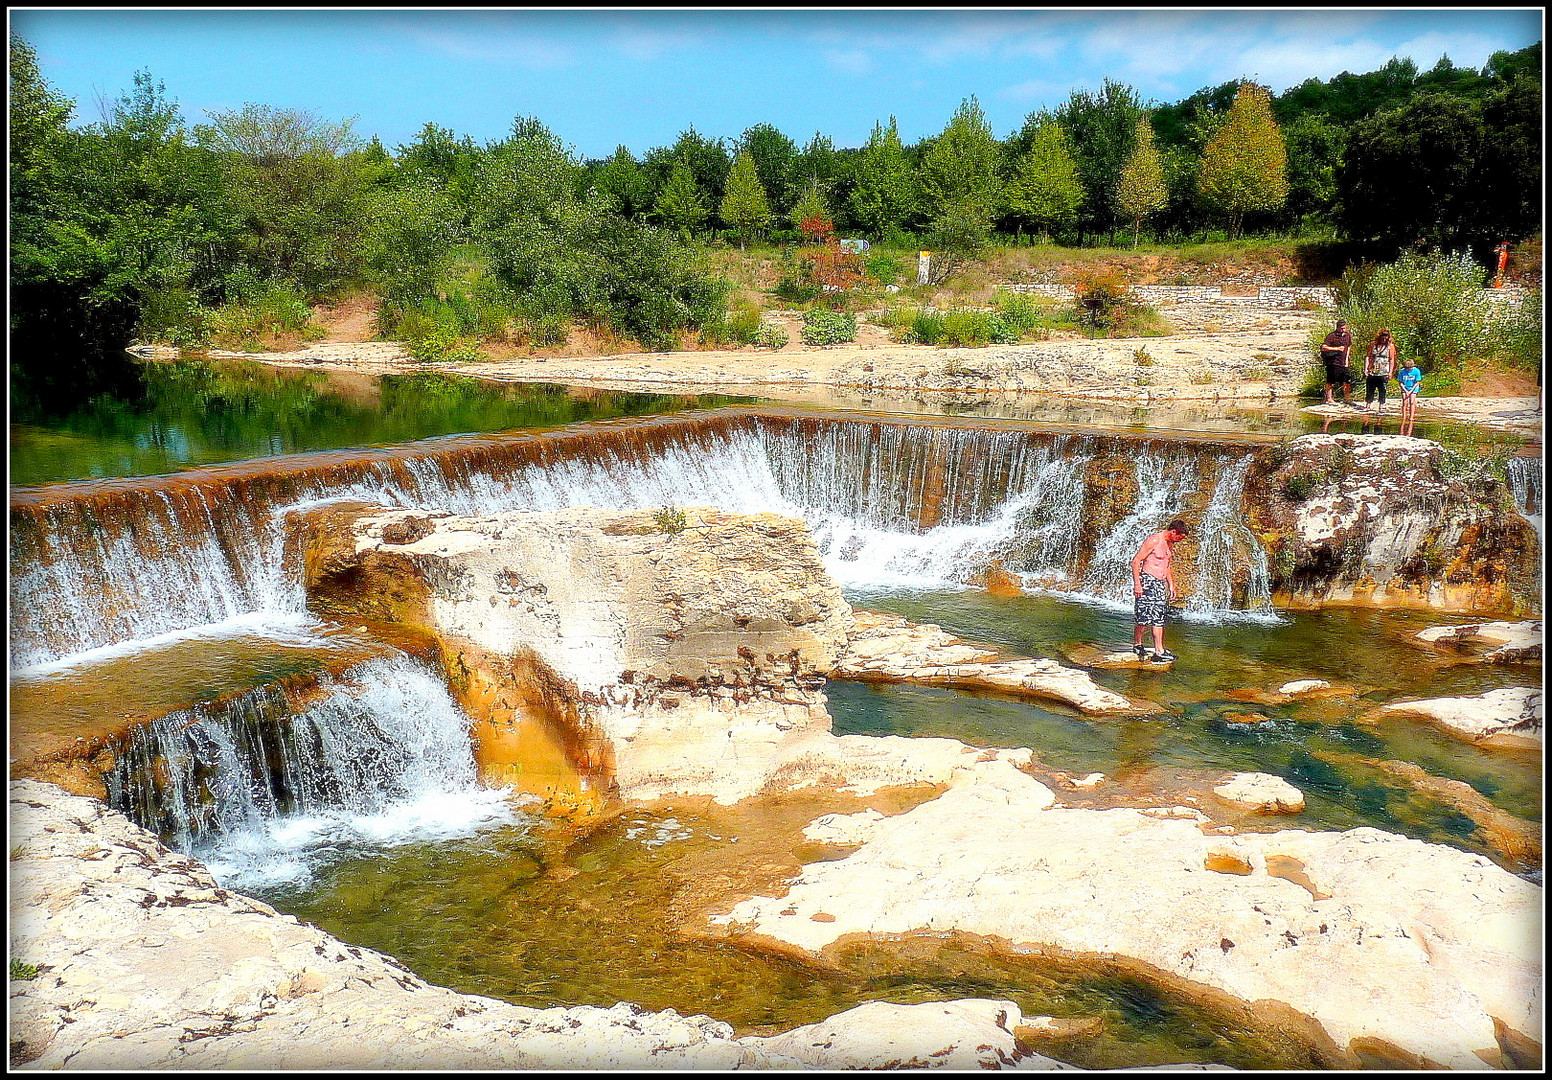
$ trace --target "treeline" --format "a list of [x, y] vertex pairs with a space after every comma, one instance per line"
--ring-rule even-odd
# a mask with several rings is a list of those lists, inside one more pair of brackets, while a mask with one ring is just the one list
[[560, 340], [575, 321], [658, 348], [727, 318], [727, 286], [702, 268], [703, 240], [791, 240], [814, 219], [894, 245], [968, 257], [995, 238], [1045, 237], [1072, 244], [1193, 236], [1205, 229], [1286, 231], [1323, 226], [1389, 250], [1487, 248], [1540, 230], [1541, 46], [1495, 55], [1479, 72], [1441, 62], [1425, 74], [1399, 59], [1370, 74], [1309, 81], [1277, 97], [1250, 83], [1227, 83], [1168, 106], [1146, 106], [1132, 88], [1111, 81], [1030, 117], [1005, 140], [995, 137], [974, 97], [965, 101], [938, 134], [906, 145], [893, 120], [878, 123], [863, 147], [840, 148], [818, 133], [801, 146], [770, 124], [756, 124], [732, 140], [685, 130], [671, 146], [584, 162], [536, 118], [518, 117], [506, 137], [483, 144], [428, 123], [410, 143], [392, 149], [311, 113], [250, 104], [191, 127], [149, 72], [87, 127], [72, 127], [76, 104], [49, 87], [29, 44], [11, 37], [11, 321], [13, 373], [69, 379], [101, 348], [119, 348], [134, 335], [196, 344], [218, 320], [260, 327], [305, 318], [307, 302], [349, 285], [372, 285], [382, 297], [381, 333], [418, 341], [430, 352], [519, 328], [527, 341]]

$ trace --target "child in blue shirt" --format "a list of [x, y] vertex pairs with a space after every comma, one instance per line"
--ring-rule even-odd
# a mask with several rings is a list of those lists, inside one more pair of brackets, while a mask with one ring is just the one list
[[1402, 388], [1401, 418], [1403, 435], [1410, 435], [1412, 425], [1415, 421], [1418, 393], [1423, 377], [1421, 370], [1417, 366], [1415, 359], [1409, 358], [1404, 361], [1396, 377]]

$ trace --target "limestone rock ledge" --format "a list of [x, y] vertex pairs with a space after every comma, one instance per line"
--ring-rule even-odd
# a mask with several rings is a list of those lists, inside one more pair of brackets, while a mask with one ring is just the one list
[[316, 513], [307, 540], [310, 602], [327, 615], [411, 628], [434, 641], [454, 692], [473, 718], [482, 767], [495, 768], [514, 728], [537, 720], [563, 742], [579, 771], [600, 789], [627, 799], [706, 794], [731, 802], [754, 794], [816, 736], [830, 735], [822, 685], [851, 628], [851, 609], [826, 573], [804, 522], [768, 514], [742, 515], [691, 509], [676, 523], [650, 511], [572, 510], [473, 517], [356, 508]]
[[832, 673], [835, 677], [869, 681], [899, 681], [960, 688], [994, 690], [1025, 697], [1062, 701], [1088, 714], [1115, 714], [1141, 711], [1143, 707], [1094, 683], [1087, 673], [1044, 659], [1007, 659], [992, 647], [965, 642], [933, 624], [915, 624], [898, 615], [854, 610], [855, 628]]
[[1541, 749], [1544, 745], [1544, 712], [1542, 691], [1534, 688], [1517, 687], [1490, 691], [1475, 697], [1452, 697], [1394, 702], [1381, 707], [1384, 714], [1420, 715], [1426, 717], [1454, 736], [1484, 747], [1515, 749]]
[[[970, 999], [912, 1006], [870, 1005], [779, 1036], [735, 1038], [731, 1026], [707, 1017], [648, 1011], [638, 1006], [528, 1008], [430, 985], [379, 953], [351, 946], [258, 901], [220, 888], [199, 862], [166, 849], [155, 837], [97, 801], [34, 780], [10, 782], [12, 956], [39, 969], [35, 977], [10, 980], [11, 1065], [24, 1069], [116, 1070], [493, 1069], [774, 1069], [867, 1067], [878, 1055], [900, 1053], [930, 1066], [1057, 1069], [1070, 1067], [1019, 1048], [1013, 1030], [1040, 1018], [1024, 1018], [1013, 1003]], [[827, 1024], [835, 1045], [815, 1045], [810, 1034]]]
[[710, 920], [718, 932], [819, 960], [847, 936], [958, 932], [1004, 941], [1014, 950], [1128, 960], [1145, 973], [1202, 996], [1226, 995], [1268, 1017], [1281, 1009], [1289, 1025], [1309, 1024], [1309, 1042], [1332, 1067], [1352, 1067], [1362, 1052], [1402, 1063], [1460, 1068], [1513, 1065], [1541, 1027], [1540, 889], [1477, 855], [1365, 828], [1339, 833], [1282, 832], [1224, 837], [1204, 835], [1198, 822], [1121, 809], [1098, 811], [1054, 806], [1050, 791], [1028, 776], [1007, 768], [991, 771], [897, 817], [843, 822], [848, 840], [862, 845], [846, 858], [807, 865], [781, 897], [755, 897]]
[[1447, 627], [1429, 627], [1417, 633], [1414, 640], [1427, 645], [1460, 650], [1467, 661], [1481, 663], [1540, 663], [1543, 651], [1543, 622], [1538, 619], [1516, 622], [1496, 621]]
[[1530, 611], [1539, 605], [1541, 548], [1534, 527], [1519, 514], [1504, 511], [1494, 494], [1445, 477], [1440, 470], [1443, 448], [1429, 440], [1389, 435], [1308, 434], [1264, 454], [1246, 484], [1246, 503], [1252, 528], [1259, 533], [1270, 557], [1273, 595], [1279, 606], [1316, 607], [1332, 603], [1468, 611]]

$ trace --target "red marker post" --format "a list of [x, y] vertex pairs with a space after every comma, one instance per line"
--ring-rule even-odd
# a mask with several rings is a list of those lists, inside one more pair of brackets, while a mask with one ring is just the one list
[[1504, 288], [1504, 279], [1508, 258], [1509, 245], [1505, 242], [1500, 244], [1494, 249], [1498, 257], [1496, 274], [1492, 286], [1496, 289]]

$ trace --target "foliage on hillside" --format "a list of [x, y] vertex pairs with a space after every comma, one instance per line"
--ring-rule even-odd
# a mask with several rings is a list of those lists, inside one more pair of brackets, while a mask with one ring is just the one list
[[[787, 245], [791, 298], [845, 307], [850, 289], [895, 286], [921, 246], [934, 251], [932, 284], [975, 287], [985, 258], [1010, 244], [1037, 263], [1035, 237], [1093, 249], [1124, 227], [1138, 247], [1270, 230], [1362, 242], [1373, 262], [1412, 250], [1467, 250], [1482, 261], [1493, 243], [1531, 238], [1540, 230], [1540, 46], [1496, 55], [1479, 71], [1441, 63], [1425, 74], [1398, 60], [1373, 73], [1309, 81], [1278, 97], [1239, 79], [1170, 105], [1144, 105], [1134, 89], [1106, 79], [998, 140], [973, 96], [965, 100], [938, 134], [904, 145], [892, 117], [860, 148], [838, 148], [820, 133], [802, 147], [770, 124], [755, 124], [731, 141], [686, 129], [672, 145], [586, 163], [536, 118], [516, 117], [507, 136], [484, 145], [428, 122], [411, 142], [391, 150], [342, 123], [301, 111], [255, 104], [213, 113], [209, 124], [191, 127], [148, 71], [93, 124], [73, 126], [75, 104], [51, 89], [29, 44], [11, 38], [11, 271], [13, 379], [78, 379], [95, 349], [121, 347], [135, 336], [191, 346], [305, 338], [305, 306], [342, 289], [368, 287], [383, 299], [378, 326], [427, 357], [469, 356], [481, 342], [552, 345], [580, 326], [601, 337], [627, 338], [653, 349], [673, 347], [698, 333], [702, 341], [743, 341], [759, 329], [749, 292], [708, 268], [728, 243]], [[804, 220], [825, 220], [841, 235], [868, 234], [876, 248], [865, 260], [798, 257]], [[1236, 118], [1236, 101], [1256, 104], [1253, 122]], [[1249, 146], [1262, 164], [1235, 172]]]

